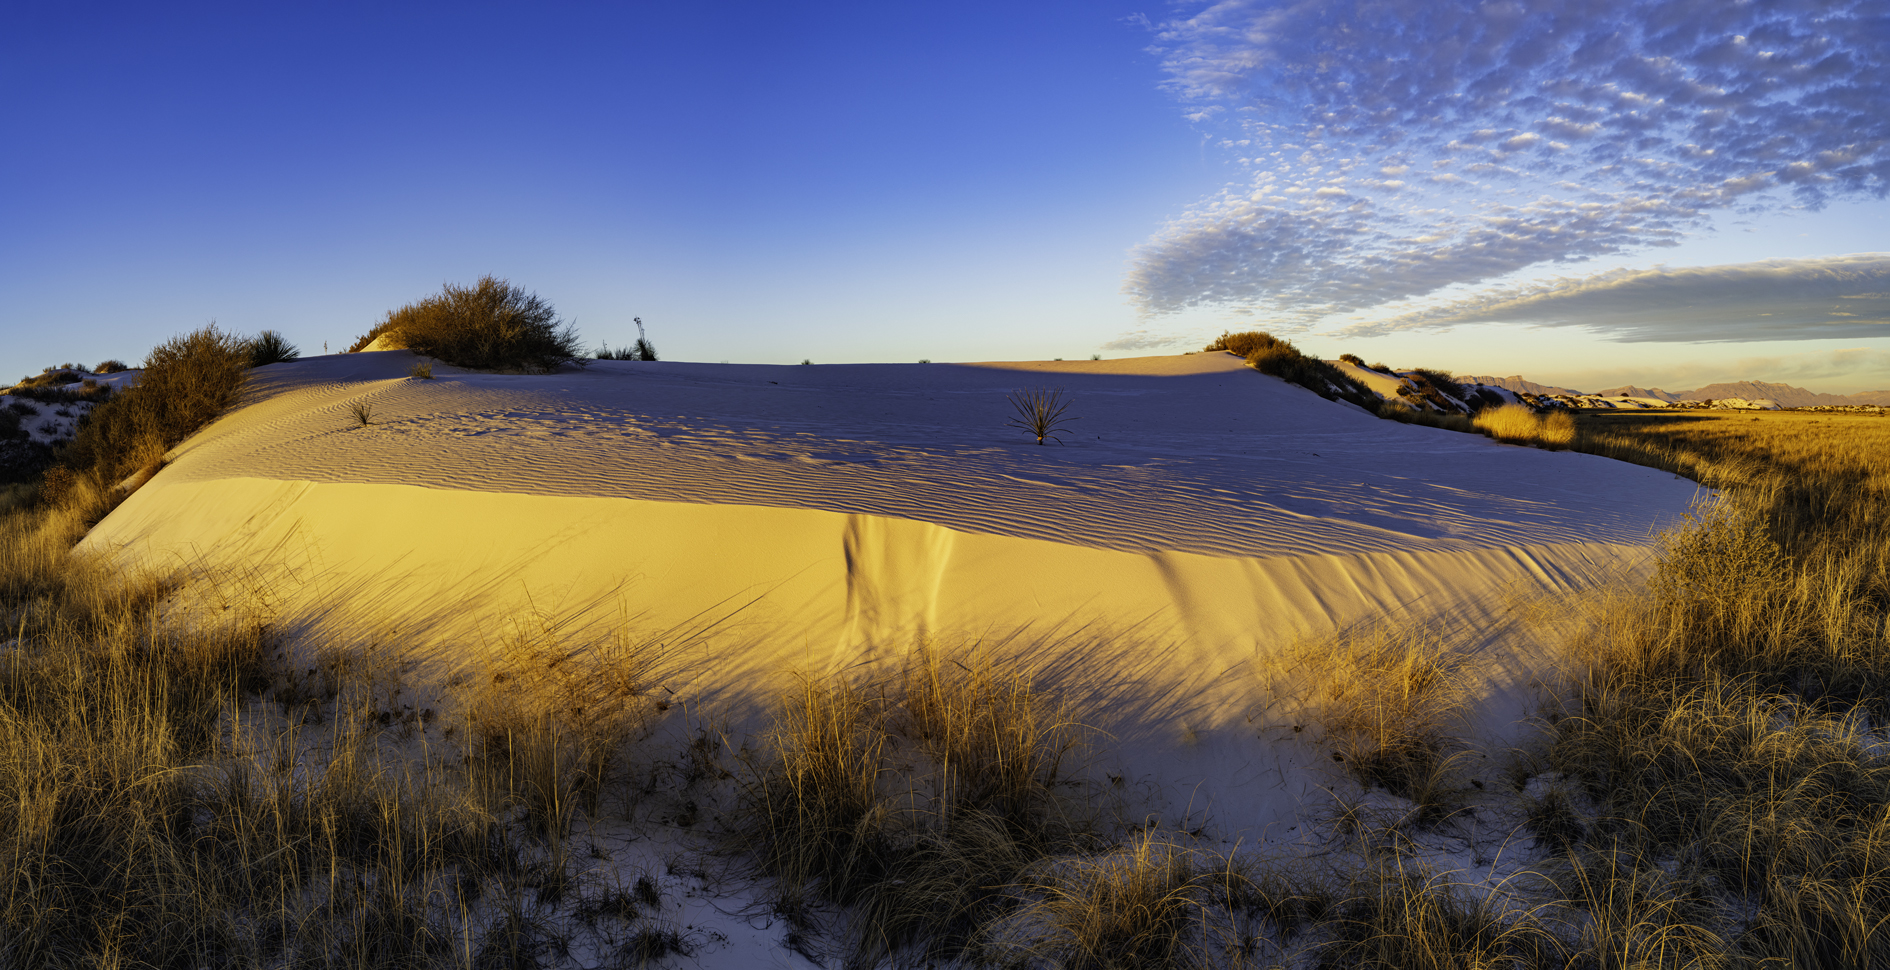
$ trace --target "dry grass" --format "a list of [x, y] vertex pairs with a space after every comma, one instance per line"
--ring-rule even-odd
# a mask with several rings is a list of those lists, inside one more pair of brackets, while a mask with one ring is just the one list
[[508, 803], [524, 806], [526, 819], [534, 832], [556, 841], [568, 836], [576, 812], [597, 816], [605, 787], [635, 743], [646, 736], [655, 713], [646, 676], [651, 665], [643, 644], [621, 635], [576, 649], [566, 642], [554, 621], [537, 616], [496, 651], [471, 686], [459, 692], [468, 723], [471, 762], [495, 791], [503, 792]]
[[[0, 966], [321, 967], [535, 966], [550, 960], [575, 936], [612, 943], [621, 953], [657, 957], [688, 943], [653, 917], [655, 886], [639, 883], [634, 898], [575, 878], [561, 836], [618, 753], [600, 753], [599, 736], [639, 722], [640, 690], [622, 680], [641, 663], [605, 649], [571, 661], [544, 635], [512, 656], [510, 674], [482, 687], [462, 715], [472, 726], [461, 745], [446, 743], [424, 713], [402, 707], [398, 666], [369, 655], [327, 652], [306, 668], [278, 655], [265, 625], [238, 600], [199, 612], [155, 579], [123, 575], [98, 560], [72, 556], [60, 509], [14, 507], [0, 517], [0, 614], [9, 638], [0, 651], [0, 900]], [[495, 753], [492, 736], [501, 730], [513, 743]], [[523, 807], [523, 832], [503, 822]]]
[[1474, 667], [1460, 636], [1437, 626], [1373, 623], [1345, 631], [1334, 637], [1301, 643], [1280, 658], [1281, 670], [1274, 678], [1273, 695], [1288, 702], [1301, 726], [1319, 727], [1336, 764], [1362, 785], [1380, 787], [1414, 804], [1413, 822], [1422, 826], [1434, 825], [1454, 812], [1461, 801], [1449, 778], [1452, 758], [1459, 745], [1452, 739], [1461, 733], [1458, 717]]
[[1583, 785], [1602, 813], [1567, 849], [1565, 889], [1593, 915], [1590, 944], [1609, 966], [1729, 961], [1782, 966], [1884, 966], [1890, 958], [1890, 768], [1882, 725], [1890, 714], [1890, 524], [1882, 514], [1890, 477], [1890, 429], [1877, 420], [1847, 416], [1686, 414], [1585, 420], [1582, 447], [1692, 474], [1727, 491], [1728, 500], [1686, 529], [1664, 537], [1657, 575], [1644, 595], [1600, 610], [1575, 648], [1584, 663], [1574, 688], [1574, 713], [1557, 723], [1549, 761]]
[[1059, 705], [1035, 689], [1024, 671], [996, 668], [988, 657], [973, 655], [968, 665], [920, 648], [899, 683], [824, 683], [807, 678], [783, 702], [760, 755], [750, 762], [736, 844], [757, 854], [764, 869], [778, 878], [777, 906], [793, 920], [807, 921], [810, 908], [824, 901], [854, 908], [849, 936], [854, 960], [868, 961], [915, 953], [932, 960], [963, 957], [977, 945], [981, 932], [1016, 905], [1007, 890], [1034, 861], [1084, 845], [1094, 824], [1073, 797], [1066, 761], [1081, 744], [1082, 732]]
[[1557, 411], [1545, 415], [1537, 413], [1526, 405], [1511, 403], [1481, 411], [1474, 418], [1474, 427], [1498, 441], [1535, 445], [1558, 450], [1572, 446], [1576, 431], [1575, 419], [1567, 412]]

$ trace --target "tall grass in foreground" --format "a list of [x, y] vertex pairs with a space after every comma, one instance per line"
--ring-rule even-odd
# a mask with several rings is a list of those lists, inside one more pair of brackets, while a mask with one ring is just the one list
[[850, 959], [865, 963], [911, 954], [926, 959], [978, 959], [985, 930], [1019, 905], [1008, 889], [1036, 861], [1087, 845], [1095, 826], [1072, 791], [1068, 760], [1082, 744], [1083, 733], [1056, 702], [1036, 689], [1023, 671], [995, 669], [987, 656], [967, 666], [921, 648], [899, 683], [860, 684], [806, 680], [782, 701], [774, 728], [747, 770], [744, 817], [737, 827], [777, 884], [777, 906], [789, 919], [811, 924], [811, 910], [823, 903], [851, 907]]
[[[390, 683], [368, 658], [333, 655], [306, 669], [278, 658], [266, 627], [241, 604], [194, 612], [157, 579], [121, 575], [97, 560], [72, 556], [43, 509], [0, 514], [0, 614], [9, 640], [0, 646], [0, 899], [0, 967], [465, 967], [542, 965], [580, 934], [601, 953], [659, 956], [683, 944], [673, 931], [650, 922], [654, 887], [633, 898], [572, 877], [557, 832], [504, 823], [518, 805], [531, 817], [547, 817], [530, 785], [503, 785], [505, 764], [480, 748], [438, 743], [402, 755], [397, 747], [426, 723], [389, 709]], [[521, 670], [512, 708], [536, 712], [509, 732], [523, 747], [543, 742], [534, 725], [567, 723]], [[615, 684], [590, 675], [581, 699], [607, 709]]]
[[[1588, 422], [1584, 447], [1686, 472], [1725, 490], [1730, 500], [1690, 529], [1667, 536], [1655, 578], [1644, 596], [1597, 610], [1577, 648], [1584, 662], [1574, 685], [1573, 712], [1556, 725], [1549, 762], [1578, 780], [1603, 810], [1583, 837], [1568, 842], [1566, 885], [1587, 901], [1596, 928], [1639, 926], [1644, 947], [1659, 945], [1664, 964], [1726, 960], [1776, 966], [1890, 966], [1890, 764], [1885, 725], [1890, 717], [1890, 525], [1883, 513], [1890, 491], [1890, 431], [1879, 422], [1792, 415], [1676, 415], [1654, 420]], [[1596, 942], [1606, 955], [1633, 943], [1616, 937]]]

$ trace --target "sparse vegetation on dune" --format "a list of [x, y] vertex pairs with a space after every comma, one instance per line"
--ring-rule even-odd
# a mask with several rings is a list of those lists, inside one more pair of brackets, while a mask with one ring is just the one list
[[348, 352], [358, 352], [385, 335], [399, 346], [463, 368], [543, 373], [567, 363], [583, 363], [587, 358], [574, 325], [559, 320], [552, 305], [541, 297], [488, 274], [469, 287], [449, 283], [437, 294], [390, 312], [384, 320], [354, 342]]
[[915, 652], [901, 682], [860, 684], [807, 680], [781, 703], [774, 729], [748, 764], [736, 844], [778, 879], [777, 907], [792, 921], [811, 926], [813, 908], [822, 903], [852, 908], [854, 917], [844, 933], [855, 961], [911, 957], [977, 960], [987, 930], [1018, 905], [1008, 890], [1037, 861], [1089, 845], [1096, 823], [1075, 790], [1070, 759], [1086, 734], [1054, 700], [1035, 689], [1025, 671], [997, 669], [986, 656], [964, 665], [922, 647]]
[[1377, 408], [1378, 398], [1370, 390], [1324, 361], [1304, 355], [1291, 343], [1260, 331], [1226, 332], [1205, 347], [1206, 351], [1227, 351], [1245, 357], [1249, 365], [1260, 371], [1306, 388], [1328, 399], [1342, 399], [1370, 410]]
[[[670, 805], [672, 824], [751, 866], [794, 940], [856, 966], [946, 964], [1015, 967], [1876, 967], [1890, 965], [1890, 608], [1890, 422], [1838, 415], [1651, 413], [1544, 417], [1517, 406], [1466, 417], [1396, 408], [1396, 417], [1624, 458], [1696, 478], [1728, 499], [1662, 540], [1647, 588], [1563, 605], [1570, 638], [1560, 702], [1513, 768], [1516, 853], [1534, 852], [1515, 886], [1491, 887], [1418, 858], [1415, 841], [1478, 822], [1465, 805], [1492, 795], [1460, 769], [1471, 655], [1443, 628], [1363, 624], [1287, 658], [1269, 696], [1331, 750], [1331, 784], [1345, 794], [1319, 865], [1114, 817], [1085, 768], [1093, 745], [1107, 744], [1028, 673], [980, 652], [916, 647], [903, 668], [864, 678], [808, 676], [778, 704], [771, 730], [751, 739], [696, 736], [684, 752], [652, 752], [650, 731], [662, 713], [643, 646], [625, 638], [574, 646], [549, 619], [516, 630], [496, 659], [421, 703], [395, 663], [368, 653], [284, 657], [259, 614], [195, 614], [174, 588], [69, 553], [70, 543], [114, 502], [118, 483], [237, 402], [256, 347], [210, 327], [153, 350], [142, 383], [98, 408], [35, 501], [23, 488], [0, 496], [0, 786], [0, 965], [525, 966], [563, 963], [576, 937], [628, 966], [688, 947], [648, 878], [605, 887], [576, 864], [586, 824], [645, 799]], [[1247, 352], [1289, 360], [1290, 343], [1253, 341]]]

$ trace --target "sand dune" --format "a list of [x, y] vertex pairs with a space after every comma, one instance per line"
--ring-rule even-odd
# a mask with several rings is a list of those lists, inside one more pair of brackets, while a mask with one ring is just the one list
[[[297, 638], [392, 642], [445, 666], [502, 646], [516, 628], [550, 621], [577, 644], [624, 628], [664, 644], [664, 689], [748, 719], [793, 670], [833, 671], [898, 660], [919, 634], [962, 648], [980, 638], [1042, 666], [1047, 677], [1090, 702], [1129, 770], [1244, 827], [1285, 820], [1317, 794], [1312, 742], [1272, 738], [1264, 683], [1282, 646], [1363, 618], [1445, 616], [1495, 632], [1516, 596], [1580, 587], [1645, 569], [1648, 538], [1688, 509], [1695, 487], [1656, 470], [1376, 419], [1213, 354], [1091, 362], [790, 366], [609, 362], [548, 376], [466, 375], [436, 365], [434, 382], [406, 378], [413, 355], [401, 351], [324, 357], [262, 369], [253, 402], [183, 444], [168, 467], [95, 529], [85, 544], [152, 563], [237, 571], [270, 590], [281, 628]], [[1042, 446], [1005, 425], [1011, 389], [1059, 386], [1075, 398], [1067, 444]], [[1510, 653], [1489, 666], [1492, 724], [1511, 720], [1543, 658]], [[360, 427], [349, 411], [357, 401], [372, 406], [373, 424]]]

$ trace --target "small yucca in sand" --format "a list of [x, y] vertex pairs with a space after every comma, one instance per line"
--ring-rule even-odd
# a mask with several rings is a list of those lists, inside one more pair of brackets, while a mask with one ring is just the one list
[[1064, 417], [1072, 401], [1064, 397], [1062, 389], [1032, 389], [1014, 391], [1008, 398], [1018, 416], [1007, 422], [1008, 426], [1017, 427], [1035, 436], [1040, 447], [1047, 437], [1062, 444], [1056, 433], [1063, 424], [1077, 419]]

